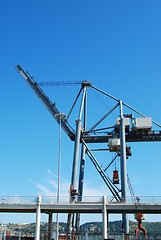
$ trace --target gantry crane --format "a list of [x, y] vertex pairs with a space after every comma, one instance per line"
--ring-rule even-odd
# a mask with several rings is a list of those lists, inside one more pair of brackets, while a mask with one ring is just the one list
[[[85, 155], [87, 155], [91, 161], [110, 191], [115, 201], [120, 202], [127, 202], [127, 177], [126, 160], [129, 155], [130, 157], [130, 148], [126, 146], [126, 142], [140, 142], [161, 141], [161, 131], [152, 131], [152, 123], [161, 129], [161, 125], [150, 118], [148, 118], [143, 114], [137, 110], [113, 96], [94, 86], [90, 82], [84, 81], [81, 84], [81, 88], [68, 115], [62, 119], [61, 125], [63, 129], [72, 141], [74, 141], [74, 149], [71, 181], [70, 190], [71, 201], [74, 203], [76, 201], [81, 201], [83, 194], [84, 168], [85, 166]], [[121, 189], [119, 189], [107, 175], [106, 170], [115, 159], [115, 157], [106, 169], [102, 168], [89, 146], [89, 143], [107, 143], [112, 152], [116, 152], [120, 158], [121, 174]], [[89, 88], [94, 89], [116, 102], [113, 108], [103, 116], [91, 127], [88, 130], [86, 126], [87, 116], [87, 89]], [[60, 123], [59, 118], [61, 113], [52, 102], [45, 94], [33, 77], [19, 65], [17, 64], [16, 69], [40, 99], [57, 122]], [[114, 126], [110, 127], [97, 128], [113, 111], [119, 107], [119, 117], [116, 124]], [[82, 97], [78, 117], [76, 121], [76, 129], [72, 128], [68, 121], [71, 113], [77, 101], [82, 93]], [[129, 227], [127, 215], [123, 213], [123, 230], [125, 234], [129, 234]], [[142, 117], [135, 119], [132, 114], [123, 114], [123, 108], [124, 106]], [[73, 216], [69, 216], [69, 226], [71, 235], [70, 238], [72, 239], [72, 234], [74, 231], [74, 220]], [[80, 146], [81, 144], [80, 170], [79, 171], [79, 184], [77, 181], [79, 157]], [[79, 215], [77, 214], [76, 219], [75, 227], [79, 229]], [[119, 142], [119, 144], [115, 144], [115, 142]]]

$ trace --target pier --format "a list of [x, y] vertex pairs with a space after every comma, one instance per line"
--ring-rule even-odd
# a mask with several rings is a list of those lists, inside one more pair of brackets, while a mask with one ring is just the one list
[[57, 203], [57, 197], [43, 197], [40, 196], [36, 197], [0, 197], [0, 212], [13, 213], [36, 213], [36, 223], [35, 236], [35, 240], [40, 240], [40, 219], [41, 213], [49, 214], [49, 229], [52, 223], [52, 213], [73, 213], [98, 214], [102, 214], [102, 239], [108, 239], [108, 214], [125, 214], [123, 213], [130, 214], [138, 213], [153, 214], [161, 214], [161, 197], [142, 197], [142, 202], [139, 204], [135, 204], [131, 203], [129, 198], [129, 203], [119, 202], [111, 202], [111, 197], [105, 197], [107, 196], [99, 197], [84, 197], [81, 202], [78, 201], [74, 203], [69, 203], [69, 197], [61, 197]]

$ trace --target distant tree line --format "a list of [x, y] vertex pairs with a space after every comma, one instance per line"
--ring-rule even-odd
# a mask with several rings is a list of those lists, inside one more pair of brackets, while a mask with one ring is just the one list
[[[6, 232], [20, 232], [23, 234], [34, 234], [35, 230], [35, 223], [23, 224], [11, 224], [11, 223], [2, 227], [2, 232], [4, 227]], [[86, 232], [100, 234], [102, 233], [102, 222], [89, 222], [81, 225], [80, 230], [80, 232]], [[143, 222], [143, 227], [147, 230], [147, 234], [150, 235], [160, 234], [161, 236], [161, 222]], [[114, 222], [109, 222], [109, 232], [110, 234], [115, 233], [121, 233], [122, 231], [122, 221], [112, 221]], [[130, 233], [134, 233], [137, 226], [137, 222], [130, 221], [129, 224], [129, 229]], [[59, 224], [59, 232], [62, 233], [66, 233], [67, 229], [67, 224], [62, 222], [60, 223]], [[43, 232], [48, 232], [48, 223], [44, 222], [42, 222], [40, 227], [40, 231]], [[56, 224], [54, 221], [52, 225], [52, 230], [53, 232], [56, 231]]]

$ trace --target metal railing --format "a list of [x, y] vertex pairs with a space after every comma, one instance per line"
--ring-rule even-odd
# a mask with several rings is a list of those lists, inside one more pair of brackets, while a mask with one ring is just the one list
[[[22, 228], [22, 232], [21, 230], [12, 232], [9, 230], [5, 230], [1, 232], [1, 239], [4, 240], [10, 240], [14, 239], [18, 240], [26, 238], [27, 239], [34, 239], [35, 235], [34, 232], [32, 233], [25, 232]], [[79, 235], [79, 239], [82, 240], [102, 240], [102, 233], [96, 233], [98, 234], [88, 231], [86, 232], [80, 232]], [[120, 240], [124, 239], [123, 234], [121, 233], [109, 233], [108, 239], [115, 240]], [[161, 234], [147, 234], [146, 239], [147, 240], [161, 240]], [[47, 240], [48, 238], [49, 232], [47, 231], [41, 231], [40, 234], [40, 239], [43, 240]], [[136, 237], [134, 233], [131, 233], [128, 235], [128, 239], [131, 240], [136, 240]], [[145, 237], [142, 235], [144, 234], [138, 234], [137, 239], [138, 240], [145, 240]], [[52, 234], [52, 239], [55, 240], [56, 238], [56, 230], [49, 234]], [[66, 233], [65, 231], [62, 235], [60, 232], [60, 235], [61, 239], [66, 239]], [[76, 233], [75, 238], [76, 239], [78, 239]]]
[[[37, 202], [37, 197], [35, 196], [0, 196], [0, 204], [36, 204]], [[69, 198], [69, 196], [60, 196], [58, 200], [57, 196], [42, 196], [41, 199], [41, 203], [44, 204], [49, 204], [64, 203], [68, 203], [72, 202], [72, 199]], [[161, 204], [161, 196], [139, 196], [140, 200], [140, 204]], [[103, 197], [101, 196], [84, 196], [81, 198], [80, 199], [78, 195], [76, 202], [89, 203], [102, 203], [103, 199], [102, 201]], [[121, 204], [125, 202], [116, 202], [113, 198], [112, 196], [107, 196], [107, 203], [110, 204], [116, 203], [118, 204], [120, 203]], [[127, 204], [133, 204], [132, 198], [128, 196], [127, 200]]]

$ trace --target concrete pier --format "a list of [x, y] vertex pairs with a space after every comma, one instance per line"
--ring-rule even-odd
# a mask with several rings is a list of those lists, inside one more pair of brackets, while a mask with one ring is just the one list
[[52, 240], [52, 212], [49, 212], [49, 216], [48, 225], [48, 240]]

